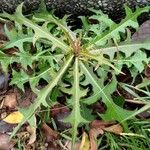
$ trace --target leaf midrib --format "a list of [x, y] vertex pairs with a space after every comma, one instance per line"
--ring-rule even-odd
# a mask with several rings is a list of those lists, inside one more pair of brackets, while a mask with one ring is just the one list
[[36, 31], [34, 32], [40, 32], [42, 34], [43, 38], [47, 37], [47, 39], [48, 39], [54, 43], [56, 44], [54, 45], [58, 45], [57, 46], [65, 51], [67, 51], [69, 48], [69, 46], [68, 46], [56, 38], [57, 37], [52, 36], [52, 34], [50, 33], [48, 33], [43, 29], [39, 26], [33, 23], [28, 19], [23, 16], [23, 18], [21, 15], [21, 17], [18, 15], [16, 15], [17, 19], [18, 20], [22, 22], [23, 22], [23, 24], [30, 27], [34, 30]]
[[103, 34], [99, 36], [96, 36], [88, 45], [86, 49], [91, 49], [93, 46], [95, 44], [99, 41], [103, 41], [103, 39], [105, 39], [114, 32], [116, 32], [116, 30], [117, 30], [126, 24], [128, 24], [129, 21], [134, 21], [134, 20], [142, 11], [142, 10], [138, 12], [138, 10], [132, 17], [131, 14], [129, 15], [131, 16], [130, 19], [128, 15], [127, 18], [126, 18], [118, 24], [114, 23], [114, 24], [109, 31], [107, 31]]

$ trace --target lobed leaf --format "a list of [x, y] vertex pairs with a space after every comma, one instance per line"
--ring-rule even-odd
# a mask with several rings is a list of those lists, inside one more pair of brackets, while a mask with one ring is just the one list
[[86, 49], [89, 49], [87, 50], [94, 48], [96, 46], [101, 46], [105, 44], [110, 40], [108, 39], [115, 39], [115, 40], [120, 42], [120, 32], [122, 33], [126, 33], [126, 29], [129, 27], [131, 27], [135, 29], [137, 29], [139, 26], [137, 22], [137, 17], [141, 14], [145, 12], [148, 12], [150, 9], [150, 7], [141, 8], [137, 8], [135, 12], [132, 12], [130, 8], [126, 6], [125, 5], [126, 15], [125, 19], [124, 19], [118, 24], [114, 22], [114, 23], [111, 22], [109, 30], [108, 30], [105, 32], [99, 35], [98, 35], [95, 37], [87, 44]]
[[35, 119], [34, 117], [35, 113], [40, 106], [42, 105], [46, 107], [48, 107], [48, 105], [46, 101], [46, 100], [48, 97], [48, 96], [52, 90], [58, 83], [65, 72], [69, 66], [72, 61], [73, 57], [74, 56], [70, 56], [70, 57], [66, 62], [59, 72], [57, 74], [53, 80], [51, 80], [51, 82], [43, 89], [38, 92], [38, 97], [36, 98], [34, 103], [27, 108], [29, 109], [22, 108], [24, 109], [19, 109], [19, 111], [23, 114], [24, 118], [22, 122], [15, 128], [11, 136], [12, 137], [13, 137], [22, 125], [26, 122], [32, 123], [33, 119]]
[[6, 15], [2, 14], [0, 16], [5, 17], [11, 20], [16, 22], [19, 26], [24, 25], [28, 27], [29, 27], [34, 30], [33, 44], [35, 44], [35, 42], [39, 39], [44, 38], [42, 39], [46, 39], [52, 42], [55, 46], [60, 48], [65, 51], [65, 52], [69, 50], [69, 47], [62, 41], [54, 36], [50, 33], [44, 28], [43, 28], [35, 23], [28, 19], [22, 15], [22, 5], [24, 4], [22, 4], [18, 6], [16, 11], [14, 15], [10, 15], [6, 13], [4, 14]]
[[133, 41], [126, 42], [122, 42], [117, 45], [112, 45], [111, 47], [111, 45], [103, 47], [99, 49], [94, 49], [90, 51], [91, 54], [95, 54], [96, 55], [101, 54], [105, 54], [109, 56], [110, 60], [113, 60], [116, 52], [121, 52], [125, 54], [125, 57], [130, 57], [133, 53], [139, 51], [137, 50], [144, 48], [142, 49], [150, 50], [150, 42], [148, 39], [144, 41], [132, 42]]
[[76, 146], [75, 145], [76, 138], [77, 134], [77, 129], [80, 123], [87, 123], [88, 121], [83, 118], [81, 114], [80, 103], [81, 98], [85, 95], [83, 93], [80, 89], [80, 77], [79, 66], [79, 62], [78, 58], [75, 58], [75, 62], [73, 70], [73, 76], [74, 80], [73, 83], [72, 87], [73, 86], [70, 90], [71, 91], [70, 94], [72, 95], [71, 100], [73, 102], [71, 102], [73, 109], [72, 107], [72, 111], [70, 115], [66, 118], [65, 117], [65, 122], [67, 122], [71, 123], [72, 127], [72, 147]]
[[93, 73], [89, 72], [89, 69], [82, 63], [80, 64], [83, 71], [83, 72], [90, 82], [88, 82], [92, 85], [94, 93], [82, 102], [86, 103], [84, 104], [89, 104], [94, 103], [101, 98], [101, 99], [107, 107], [107, 109], [105, 113], [100, 115], [103, 119], [108, 121], [111, 120], [116, 120], [120, 122], [126, 118], [134, 112], [135, 111], [128, 111], [116, 105], [113, 101], [111, 97], [111, 93], [113, 93], [115, 91], [116, 87], [116, 82], [114, 79], [112, 83], [105, 87], [104, 88], [104, 83], [103, 83], [100, 85], [94, 77]]

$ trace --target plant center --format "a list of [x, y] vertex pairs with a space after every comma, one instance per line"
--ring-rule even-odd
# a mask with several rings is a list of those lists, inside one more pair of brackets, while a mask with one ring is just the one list
[[81, 47], [81, 43], [79, 39], [78, 39], [74, 41], [72, 45], [74, 55], [76, 56], [74, 57], [78, 57], [80, 53]]

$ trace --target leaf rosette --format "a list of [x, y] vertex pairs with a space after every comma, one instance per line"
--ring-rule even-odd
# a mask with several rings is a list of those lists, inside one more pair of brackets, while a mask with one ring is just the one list
[[[22, 122], [15, 129], [12, 135], [12, 137], [25, 122], [29, 122], [31, 126], [36, 126], [35, 119], [36, 119], [35, 114], [41, 106], [50, 107], [49, 103], [54, 101], [51, 98], [55, 88], [60, 92], [69, 95], [66, 105], [69, 105], [71, 113], [64, 121], [69, 122], [72, 126], [71, 132], [74, 146], [78, 132], [79, 125], [91, 122], [86, 118], [84, 118], [82, 106], [86, 107], [101, 100], [105, 104], [106, 108], [105, 114], [99, 114], [99, 117], [106, 121], [114, 120], [122, 123], [125, 129], [129, 128], [125, 122], [129, 118], [135, 116], [135, 111], [130, 111], [120, 107], [113, 100], [113, 94], [117, 89], [118, 84], [117, 79], [117, 74], [124, 74], [121, 69], [125, 64], [128, 68], [133, 67], [140, 73], [144, 70], [144, 65], [149, 63], [149, 59], [145, 52], [145, 49], [150, 50], [150, 43], [149, 39], [145, 41], [138, 41], [138, 43], [131, 40], [131, 28], [137, 30], [139, 26], [136, 18], [141, 14], [149, 11], [149, 7], [141, 8], [137, 8], [135, 12], [132, 12], [131, 9], [125, 6], [126, 12], [126, 17], [119, 23], [114, 22], [99, 10], [91, 10], [94, 14], [89, 17], [81, 16], [82, 28], [77, 27], [74, 31], [68, 24], [70, 16], [65, 16], [61, 19], [55, 16], [53, 12], [49, 12], [45, 10], [46, 9], [29, 16], [22, 15], [22, 5], [19, 5], [15, 13], [11, 15], [5, 12], [0, 15], [6, 22], [11, 21], [13, 22], [13, 29], [9, 30], [5, 25], [5, 32], [9, 40], [1, 47], [0, 56], [0, 61], [2, 68], [6, 73], [13, 63], [21, 64], [18, 72], [13, 68], [11, 83], [11, 85], [15, 85], [19, 88], [24, 91], [25, 83], [29, 83], [33, 92], [37, 94], [37, 97], [32, 105], [27, 108], [20, 108], [19, 111], [23, 114], [24, 118]], [[6, 50], [12, 48], [17, 49], [13, 55], [7, 55]], [[41, 79], [47, 82], [44, 87], [40, 88], [40, 81]], [[28, 73], [29, 67], [32, 71], [32, 73]], [[67, 83], [63, 82], [67, 79]]]

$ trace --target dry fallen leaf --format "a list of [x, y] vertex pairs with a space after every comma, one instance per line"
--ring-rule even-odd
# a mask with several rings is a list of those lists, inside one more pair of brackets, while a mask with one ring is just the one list
[[30, 134], [30, 138], [28, 143], [29, 145], [33, 144], [36, 140], [36, 129], [37, 128], [33, 127], [28, 126], [27, 128], [27, 132], [31, 133]]
[[82, 138], [81, 144], [79, 150], [90, 150], [90, 143], [88, 135], [84, 132]]
[[16, 93], [11, 93], [5, 96], [3, 106], [10, 108], [15, 108], [17, 104], [17, 98]]
[[71, 128], [71, 124], [69, 123], [67, 123], [63, 121], [65, 117], [66, 118], [70, 113], [70, 111], [68, 107], [64, 105], [60, 104], [57, 104], [56, 106], [55, 104], [51, 110], [51, 113], [52, 119], [53, 117], [59, 131], [63, 131], [67, 129]]
[[0, 115], [1, 119], [6, 118], [8, 114], [7, 114], [6, 110], [4, 113], [3, 111]]
[[138, 31], [133, 34], [132, 39], [134, 41], [136, 41], [148, 39], [150, 38], [150, 20], [146, 21], [140, 26], [140, 27]]
[[100, 135], [104, 134], [104, 131], [110, 132], [114, 134], [121, 135], [119, 134], [123, 132], [123, 129], [121, 125], [117, 124], [114, 124], [117, 122], [107, 122], [99, 120], [94, 120], [90, 125], [90, 129], [91, 127], [89, 134], [90, 140], [91, 150], [96, 150], [98, 149], [97, 144], [97, 137]]
[[17, 90], [16, 91], [18, 100], [18, 104], [19, 108], [28, 108], [33, 102], [34, 104], [34, 101], [36, 98], [37, 97], [35, 93], [33, 92], [32, 91], [30, 88], [25, 88], [25, 92], [21, 92]]
[[30, 136], [30, 133], [26, 131], [21, 131], [23, 132], [18, 132], [16, 135], [19, 140], [20, 138], [20, 141], [25, 142], [28, 140], [29, 140]]
[[98, 128], [102, 129], [109, 126], [114, 124], [116, 122], [110, 121], [112, 122], [107, 122], [99, 120], [95, 120], [91, 122], [90, 127], [91, 128]]
[[146, 66], [148, 67], [145, 68], [145, 76], [149, 78], [150, 76], [150, 64]]
[[0, 120], [0, 131], [1, 133], [12, 132], [14, 127], [16, 127], [16, 124], [11, 124], [7, 123], [2, 120]]
[[102, 129], [98, 128], [97, 129], [93, 128], [92, 128], [89, 133], [90, 140], [90, 144], [91, 150], [97, 150], [97, 137], [100, 135], [104, 134], [104, 131]]
[[24, 145], [24, 150], [36, 150], [35, 145], [36, 144], [30, 144], [32, 145], [27, 144], [29, 145]]
[[55, 131], [50, 128], [45, 122], [42, 126], [42, 131], [46, 139], [47, 144], [48, 143], [56, 140], [59, 139], [59, 134]]
[[[70, 141], [66, 141], [64, 149], [69, 150], [71, 150], [72, 142]], [[81, 143], [80, 142], [76, 142], [74, 148], [74, 150], [79, 150]]]
[[[47, 145], [45, 149], [45, 147], [42, 149], [41, 147], [41, 150], [57, 150], [62, 150], [62, 149], [58, 144], [54, 142], [50, 142], [48, 145], [48, 147]], [[63, 150], [64, 150], [64, 149], [63, 148]]]
[[8, 150], [12, 149], [16, 142], [12, 140], [10, 140], [10, 137], [6, 134], [0, 133], [0, 150]]
[[104, 131], [106, 131], [114, 134], [121, 135], [119, 134], [123, 132], [123, 127], [119, 124], [115, 124], [117, 125], [113, 125], [109, 127], [104, 128]]
[[54, 108], [51, 108], [51, 115], [53, 118], [59, 114], [62, 113], [70, 112], [69, 108], [66, 106], [61, 104], [57, 104], [52, 107]]
[[24, 116], [18, 111], [14, 112], [10, 114], [5, 118], [2, 120], [10, 124], [16, 124], [20, 123], [23, 119]]

